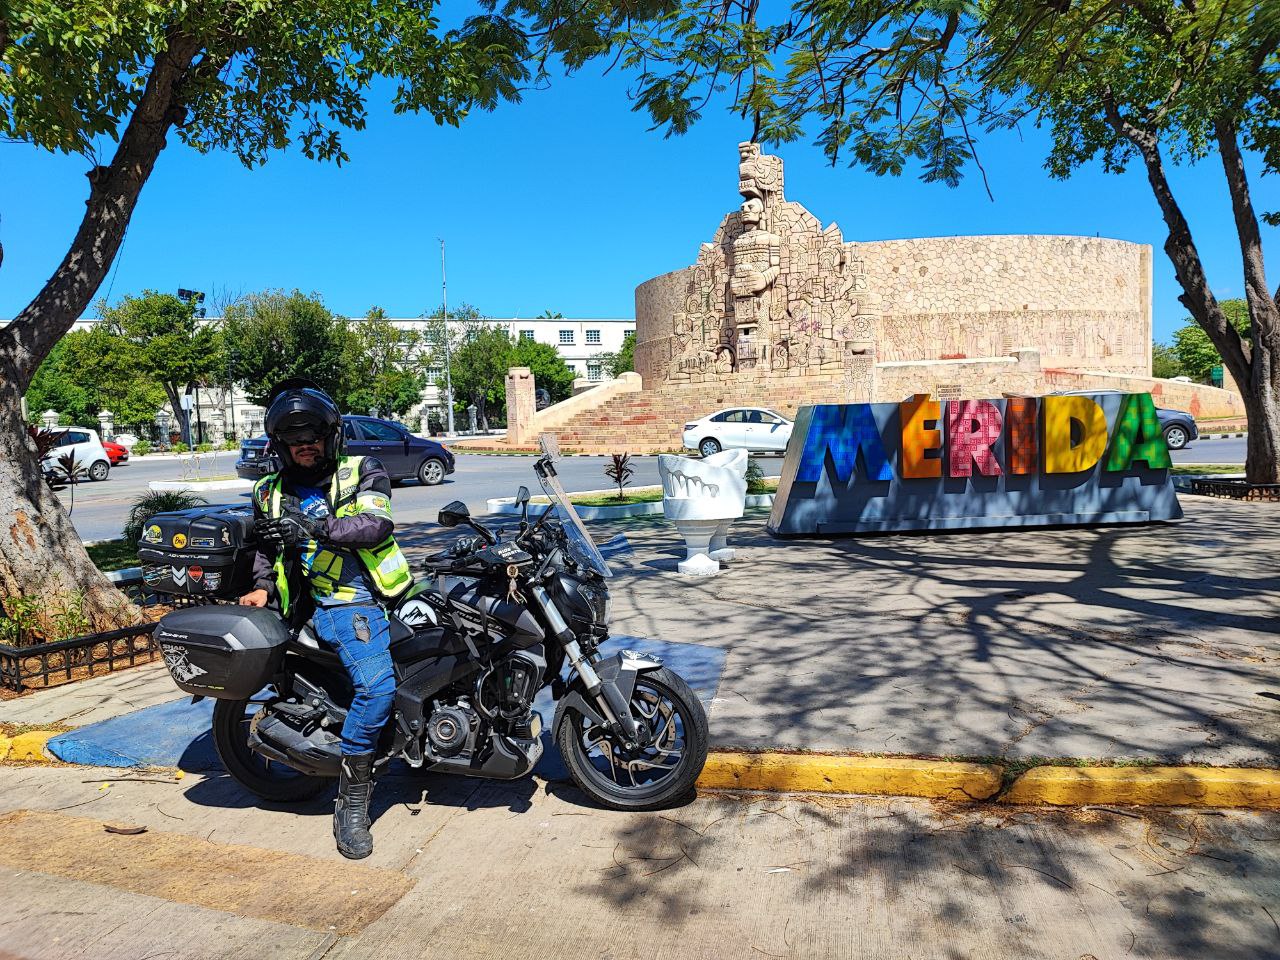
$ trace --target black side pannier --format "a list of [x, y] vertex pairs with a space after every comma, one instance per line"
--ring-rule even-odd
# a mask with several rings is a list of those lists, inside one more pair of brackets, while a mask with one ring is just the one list
[[154, 637], [172, 677], [179, 688], [188, 693], [227, 699], [248, 699], [258, 693], [279, 670], [290, 631], [277, 612], [269, 609], [225, 604], [211, 604], [179, 609], [164, 616], [156, 626]]
[[145, 523], [139, 543], [138, 555], [146, 587], [157, 593], [232, 599], [252, 589], [252, 563], [255, 546], [252, 506], [246, 504], [213, 506], [156, 514]]

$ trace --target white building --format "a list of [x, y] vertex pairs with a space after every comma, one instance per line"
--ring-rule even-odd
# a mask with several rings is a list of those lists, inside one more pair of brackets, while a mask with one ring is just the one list
[[[504, 328], [512, 339], [529, 339], [552, 345], [579, 379], [594, 382], [608, 376], [597, 358], [601, 353], [615, 353], [622, 347], [626, 334], [635, 331], [634, 318], [556, 319], [483, 318], [483, 323]], [[229, 399], [226, 389], [197, 387], [192, 410], [193, 435], [200, 433], [210, 440], [228, 432], [243, 437], [261, 434], [265, 410], [249, 401], [237, 388]], [[423, 392], [421, 403], [406, 414], [404, 420], [410, 427], [425, 431], [427, 413], [444, 410], [444, 398], [435, 381], [443, 375], [443, 367], [427, 367], [428, 383]], [[430, 321], [417, 318], [390, 318], [391, 323], [407, 330], [425, 331]], [[73, 329], [87, 329], [98, 323], [97, 319], [81, 319]], [[364, 318], [351, 318], [351, 323], [360, 323]], [[370, 411], [348, 411], [363, 414]], [[207, 322], [218, 323], [217, 317]]]

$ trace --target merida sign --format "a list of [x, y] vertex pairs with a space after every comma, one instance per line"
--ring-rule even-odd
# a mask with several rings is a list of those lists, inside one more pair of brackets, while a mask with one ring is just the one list
[[769, 532], [782, 536], [880, 532], [906, 530], [1148, 522], [1182, 517], [1169, 475], [1170, 457], [1150, 394], [1106, 394], [939, 402], [920, 394], [900, 404], [819, 405], [801, 408], [789, 443], [769, 524]]

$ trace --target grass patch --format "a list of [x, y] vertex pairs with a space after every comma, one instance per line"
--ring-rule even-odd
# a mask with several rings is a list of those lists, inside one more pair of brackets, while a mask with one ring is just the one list
[[0, 722], [0, 736], [9, 737], [14, 737], [22, 734], [39, 731], [55, 731], [59, 733], [66, 732], [74, 728], [60, 723], [45, 723], [29, 724]]
[[123, 539], [118, 539], [99, 543], [86, 548], [90, 558], [99, 569], [104, 572], [116, 571], [138, 566], [137, 552]]
[[1229, 474], [1244, 474], [1244, 464], [1215, 464], [1187, 465], [1174, 465], [1170, 471], [1171, 475], [1184, 475]]

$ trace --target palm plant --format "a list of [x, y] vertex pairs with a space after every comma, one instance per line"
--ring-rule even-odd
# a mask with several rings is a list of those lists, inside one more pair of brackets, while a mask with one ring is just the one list
[[618, 485], [619, 492], [617, 497], [620, 501], [625, 499], [624, 486], [634, 476], [635, 470], [630, 464], [630, 457], [628, 453], [616, 454], [612, 455], [611, 462], [607, 464], [604, 470], [606, 477]]
[[77, 484], [88, 477], [88, 471], [72, 451], [67, 451], [56, 460], [58, 475], [57, 479], [71, 486], [70, 504], [68, 508], [68, 517], [74, 511], [75, 488]]

